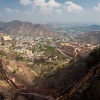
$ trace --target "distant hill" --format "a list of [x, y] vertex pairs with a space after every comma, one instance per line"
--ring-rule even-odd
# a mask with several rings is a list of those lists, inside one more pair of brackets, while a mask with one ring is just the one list
[[94, 25], [96, 24], [89, 26], [89, 29], [92, 30], [100, 30], [100, 25]]
[[0, 28], [4, 27], [5, 23], [6, 22], [0, 21]]
[[78, 38], [80, 41], [94, 44], [100, 44], [100, 31], [91, 31], [89, 32], [88, 32], [84, 34], [78, 36]]
[[21, 35], [19, 34], [30, 35], [34, 35], [44, 37], [53, 37], [57, 35], [57, 34], [47, 28], [46, 27], [46, 26], [39, 24], [35, 25], [37, 24], [33, 24], [30, 22], [25, 22], [17, 20], [15, 20], [10, 22], [4, 23], [6, 22], [0, 22], [0, 32], [8, 34], [15, 34], [13, 35], [17, 34]]

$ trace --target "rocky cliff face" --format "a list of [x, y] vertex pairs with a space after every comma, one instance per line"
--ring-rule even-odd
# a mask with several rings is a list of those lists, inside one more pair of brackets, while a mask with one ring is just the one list
[[13, 35], [18, 34], [16, 35], [20, 34], [19, 35], [21, 34], [26, 35], [34, 35], [44, 37], [53, 37], [57, 35], [57, 34], [47, 28], [46, 27], [46, 26], [39, 24], [33, 24], [29, 22], [24, 22], [16, 20], [13, 21], [5, 23], [4, 22], [0, 22], [0, 32], [8, 34], [15, 34]]

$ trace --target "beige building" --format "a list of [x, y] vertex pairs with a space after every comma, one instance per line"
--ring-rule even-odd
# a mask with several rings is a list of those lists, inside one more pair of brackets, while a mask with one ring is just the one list
[[8, 44], [8, 41], [12, 41], [12, 38], [9, 36], [2, 36], [1, 39], [1, 45], [5, 45]]

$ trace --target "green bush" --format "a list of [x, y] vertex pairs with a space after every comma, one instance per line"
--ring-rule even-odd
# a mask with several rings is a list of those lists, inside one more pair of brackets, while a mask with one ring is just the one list
[[25, 61], [25, 58], [20, 55], [16, 55], [16, 60], [19, 61]]
[[71, 63], [75, 62], [76, 58], [73, 58], [68, 62]]
[[16, 70], [15, 70], [11, 73], [16, 73]]
[[5, 52], [1, 50], [0, 51], [0, 55], [1, 55], [5, 56]]
[[4, 75], [0, 73], [0, 80], [4, 80]]

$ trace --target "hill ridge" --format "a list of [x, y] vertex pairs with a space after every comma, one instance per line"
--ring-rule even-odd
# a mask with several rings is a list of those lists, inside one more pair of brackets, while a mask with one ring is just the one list
[[14, 20], [10, 22], [0, 22], [0, 32], [8, 34], [18, 35], [22, 34], [20, 35], [24, 34], [22, 35], [34, 35], [42, 37], [54, 37], [58, 35], [54, 32], [50, 30], [45, 26], [41, 24], [34, 24], [30, 22], [25, 21], [25, 22], [17, 20]]

